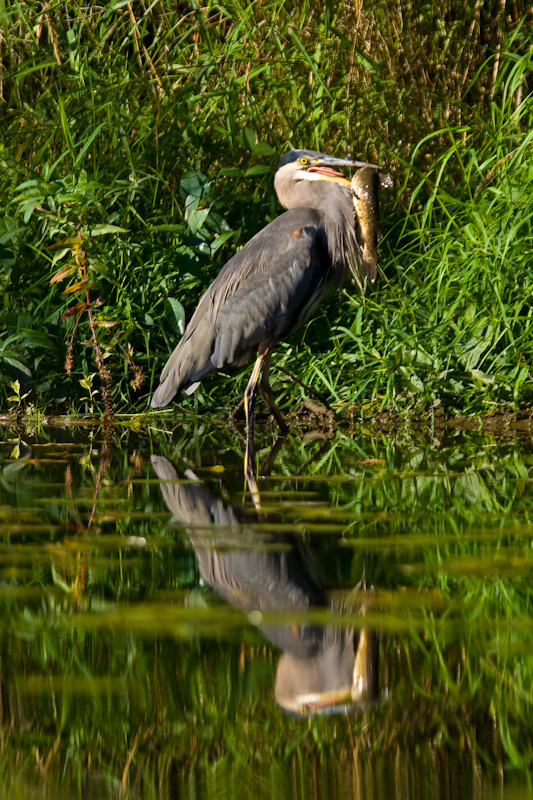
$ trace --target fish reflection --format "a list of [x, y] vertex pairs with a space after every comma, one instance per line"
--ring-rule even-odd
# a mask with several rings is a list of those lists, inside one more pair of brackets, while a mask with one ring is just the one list
[[[286, 533], [275, 534], [268, 547], [257, 548], [250, 540], [252, 519], [243, 510], [224, 502], [212, 494], [200, 483], [168, 483], [161, 483], [161, 490], [168, 508], [185, 527], [197, 557], [201, 575], [227, 602], [245, 612], [300, 612], [313, 607], [327, 607], [331, 604], [312, 553], [299, 537]], [[329, 625], [298, 624], [261, 624], [260, 628], [272, 643], [283, 651], [278, 663], [275, 684], [275, 700], [285, 712], [300, 716], [318, 713], [348, 713], [369, 706], [378, 697], [378, 638], [375, 632], [366, 629], [356, 632], [352, 629]], [[171, 463], [164, 457], [152, 455], [152, 466], [161, 481], [175, 481], [180, 477]], [[231, 547], [214, 549], [206, 544], [205, 531], [213, 526], [222, 527], [217, 545], [227, 545], [226, 537], [231, 536]], [[183, 477], [196, 480], [195, 474], [188, 470]]]

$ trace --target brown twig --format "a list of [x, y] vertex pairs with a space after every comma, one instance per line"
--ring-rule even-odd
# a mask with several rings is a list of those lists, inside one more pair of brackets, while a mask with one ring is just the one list
[[[104, 403], [105, 415], [108, 419], [112, 419], [114, 415], [111, 392], [111, 387], [112, 383], [111, 376], [104, 362], [99, 342], [96, 333], [92, 310], [90, 303], [88, 284], [88, 278], [85, 255], [80, 243], [80, 248], [79, 261], [81, 265], [85, 283], [86, 305], [91, 333], [95, 350], [95, 357], [98, 371], [101, 383], [102, 398]], [[78, 225], [78, 237], [82, 242], [81, 225], [81, 218], [79, 218]]]

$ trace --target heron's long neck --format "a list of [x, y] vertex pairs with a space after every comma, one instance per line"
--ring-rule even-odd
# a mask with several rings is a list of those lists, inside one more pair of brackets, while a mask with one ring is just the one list
[[354, 208], [350, 186], [320, 181], [303, 181], [286, 183], [282, 186], [274, 183], [280, 201], [286, 209], [302, 206], [309, 206], [323, 212], [329, 251], [334, 272], [333, 283], [339, 286], [343, 283], [348, 267], [357, 275], [357, 246], [355, 226]]

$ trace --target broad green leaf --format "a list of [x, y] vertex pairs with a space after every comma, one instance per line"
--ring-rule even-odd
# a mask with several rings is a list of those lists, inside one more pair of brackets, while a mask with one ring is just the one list
[[155, 232], [164, 232], [175, 233], [184, 231], [184, 226], [181, 224], [168, 224], [156, 224], [149, 227], [148, 230]]
[[199, 171], [187, 173], [180, 182], [180, 193], [186, 200], [186, 210], [192, 210], [197, 208], [200, 203], [205, 200], [209, 193], [211, 185], [211, 181]]
[[[30, 369], [19, 360], [11, 357], [3, 356], [3, 360], [17, 371], [25, 375], [28, 379], [32, 379], [32, 373]], [[0, 357], [2, 354], [0, 351]]]
[[208, 208], [198, 209], [198, 208], [187, 214], [187, 221], [190, 229], [193, 234], [196, 234], [203, 226], [208, 215], [209, 215], [210, 211], [209, 206]]
[[257, 144], [257, 133], [249, 128], [245, 128], [241, 130], [239, 137], [239, 142], [241, 146], [250, 152], [253, 152]]
[[273, 148], [266, 142], [258, 142], [253, 149], [253, 155], [258, 156], [270, 156], [274, 154]]
[[107, 223], [103, 224], [95, 225], [91, 230], [89, 235], [94, 236], [104, 235], [110, 233], [124, 233], [128, 231], [128, 229], [118, 226]]
[[172, 331], [180, 336], [183, 334], [185, 325], [185, 312], [181, 303], [176, 298], [168, 298], [165, 302], [165, 319]]
[[270, 171], [270, 166], [262, 164], [258, 164], [260, 165], [255, 165], [249, 168], [245, 173], [246, 177], [261, 175], [266, 173]]
[[227, 241], [235, 235], [235, 231], [228, 231], [217, 236], [210, 244], [210, 251], [212, 255]]

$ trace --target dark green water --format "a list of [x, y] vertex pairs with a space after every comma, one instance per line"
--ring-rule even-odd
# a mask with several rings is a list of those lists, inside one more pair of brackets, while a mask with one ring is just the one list
[[3, 797], [260, 798], [525, 798], [532, 762], [533, 609], [533, 440], [529, 436], [496, 438], [482, 432], [412, 433], [337, 432], [331, 441], [305, 441], [291, 436], [277, 453], [270, 478], [259, 481], [260, 503], [255, 505], [242, 477], [242, 441], [223, 427], [177, 425], [173, 432], [116, 428], [107, 440], [100, 429], [48, 429], [19, 436], [4, 430], [0, 443], [0, 604], [1, 612], [0, 775]]

